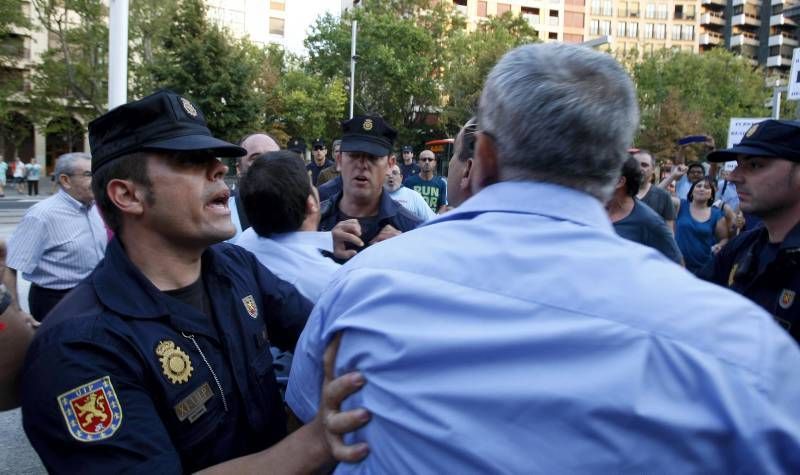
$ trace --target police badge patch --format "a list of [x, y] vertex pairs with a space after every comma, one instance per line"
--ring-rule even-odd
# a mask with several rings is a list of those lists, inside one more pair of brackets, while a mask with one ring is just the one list
[[83, 442], [93, 442], [110, 438], [121, 426], [123, 413], [109, 376], [101, 378], [71, 390], [58, 397], [58, 403], [70, 433], [76, 440]]
[[249, 315], [255, 320], [258, 316], [258, 311], [254, 297], [251, 294], [241, 299]]
[[795, 298], [796, 293], [794, 291], [787, 289], [783, 289], [779, 299], [779, 304], [781, 308], [786, 309], [792, 306]]

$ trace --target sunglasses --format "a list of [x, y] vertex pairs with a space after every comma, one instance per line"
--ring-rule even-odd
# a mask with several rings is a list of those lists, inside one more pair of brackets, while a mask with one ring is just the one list
[[326, 148], [321, 146], [320, 146], [317, 146], [313, 147], [313, 150], [316, 151], [324, 150]]

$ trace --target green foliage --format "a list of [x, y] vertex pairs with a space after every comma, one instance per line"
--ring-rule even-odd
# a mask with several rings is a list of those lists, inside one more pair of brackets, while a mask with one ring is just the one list
[[[744, 59], [718, 47], [701, 55], [663, 50], [645, 57], [642, 61], [633, 65], [633, 76], [636, 83], [642, 118], [642, 130], [647, 131], [668, 126], [660, 111], [671, 92], [678, 98], [687, 115], [697, 113], [700, 117], [699, 129], [675, 131], [682, 134], [706, 134], [712, 136], [718, 145], [725, 145], [730, 117], [763, 117], [769, 114], [764, 105], [771, 93], [765, 86], [763, 69], [752, 66]], [[666, 147], [666, 141], [647, 145], [657, 151], [661, 147]], [[673, 143], [680, 136], [662, 138]], [[680, 120], [679, 116], [668, 120]], [[648, 136], [643, 132], [642, 137]]]
[[107, 57], [108, 31], [105, 21], [107, 9], [101, 0], [79, 0], [71, 1], [33, 0], [32, 4], [39, 22], [47, 32], [52, 46], [42, 56], [42, 62], [36, 66], [32, 75], [29, 107], [35, 122], [48, 125], [47, 132], [63, 132], [61, 124], [65, 121], [47, 121], [54, 117], [65, 117], [82, 113], [91, 117], [104, 112], [107, 99]]
[[454, 32], [447, 48], [448, 62], [443, 83], [447, 96], [447, 100], [443, 115], [444, 122], [452, 136], [476, 111], [479, 98], [486, 77], [489, 71], [506, 52], [523, 44], [538, 42], [538, 33], [521, 17], [507, 12], [501, 16], [492, 18], [479, 24], [474, 31], [461, 30]]
[[164, 42], [158, 46], [158, 52], [137, 70], [136, 92], [140, 95], [148, 94], [160, 88], [168, 88], [191, 98], [202, 109], [212, 132], [219, 137], [234, 141], [253, 130], [264, 128], [264, 114], [265, 92], [262, 86], [261, 66], [266, 62], [266, 53], [248, 42], [235, 40], [225, 31], [208, 21], [205, 15], [205, 4], [200, 0], [182, 0], [172, 14], [167, 35], [157, 34]]
[[274, 119], [288, 136], [295, 137], [303, 137], [310, 140], [319, 136], [328, 139], [339, 135], [341, 115], [347, 103], [348, 97], [342, 80], [338, 78], [329, 81], [319, 75], [309, 74], [300, 69], [292, 69], [283, 74], [272, 94], [274, 111], [276, 111]]

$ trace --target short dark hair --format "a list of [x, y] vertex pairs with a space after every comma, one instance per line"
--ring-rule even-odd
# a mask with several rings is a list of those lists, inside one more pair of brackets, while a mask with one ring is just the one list
[[707, 206], [712, 206], [715, 200], [716, 187], [712, 180], [708, 177], [703, 176], [703, 178], [692, 184], [688, 192], [686, 197], [687, 201], [691, 203], [693, 200], [693, 192], [695, 187], [698, 183], [705, 182], [711, 189], [711, 196], [707, 202]]
[[705, 167], [699, 162], [692, 162], [688, 164], [687, 169], [687, 173], [693, 168], [697, 168], [697, 167], [701, 168], [702, 171], [705, 176]]
[[103, 217], [106, 226], [118, 235], [122, 228], [122, 214], [108, 196], [107, 187], [109, 182], [116, 179], [130, 180], [137, 184], [145, 186], [148, 192], [147, 199], [150, 204], [154, 202], [152, 193], [149, 192], [152, 184], [147, 174], [148, 152], [135, 152], [120, 157], [108, 162], [103, 166], [95, 170], [92, 177], [92, 188], [96, 203]]
[[639, 190], [643, 176], [639, 162], [634, 157], [629, 156], [623, 164], [621, 172], [621, 176], [625, 178], [626, 181], [625, 186], [626, 196], [635, 197]]
[[269, 236], [275, 233], [280, 233], [297, 231], [305, 220], [307, 198], [312, 193], [310, 180], [304, 164], [297, 159], [297, 153], [284, 150], [266, 153], [257, 157], [240, 182], [239, 193], [245, 212], [252, 227], [259, 236]]

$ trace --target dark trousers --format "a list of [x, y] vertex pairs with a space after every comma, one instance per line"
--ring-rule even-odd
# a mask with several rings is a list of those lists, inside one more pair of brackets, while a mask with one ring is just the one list
[[40, 322], [45, 318], [52, 308], [56, 306], [59, 302], [71, 289], [67, 289], [61, 290], [44, 288], [32, 283], [30, 289], [28, 296], [28, 300], [30, 312], [33, 317]]
[[27, 181], [28, 187], [28, 194], [29, 196], [34, 194], [37, 195], [39, 194], [39, 191], [38, 187], [39, 181], [37, 180], [29, 180]]

